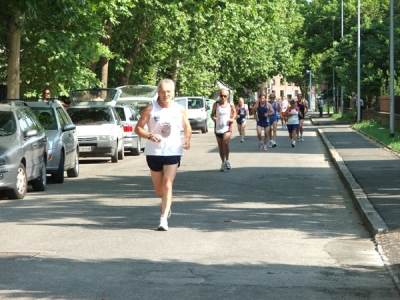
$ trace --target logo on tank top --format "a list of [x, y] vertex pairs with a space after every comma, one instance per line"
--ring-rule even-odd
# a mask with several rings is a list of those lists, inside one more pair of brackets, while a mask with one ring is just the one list
[[163, 123], [161, 124], [160, 125], [160, 135], [164, 138], [168, 138], [170, 136], [171, 132], [171, 124], [169, 123]]

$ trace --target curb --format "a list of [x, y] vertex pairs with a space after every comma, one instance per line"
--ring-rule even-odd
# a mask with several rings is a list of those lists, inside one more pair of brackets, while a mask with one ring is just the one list
[[382, 246], [380, 239], [381, 234], [377, 234], [375, 237], [375, 243], [377, 251], [381, 257], [381, 258], [391, 277], [398, 291], [400, 292], [400, 283], [399, 278], [394, 271], [392, 265], [390, 264], [388, 259]]
[[348, 190], [360, 214], [361, 218], [366, 226], [373, 237], [378, 234], [388, 232], [389, 230], [386, 224], [381, 217], [376, 211], [361, 187], [356, 181], [352, 174], [345, 164], [342, 158], [335, 148], [330, 142], [327, 138], [323, 130], [324, 129], [318, 129], [318, 133], [322, 139], [325, 145], [328, 150], [330, 156], [333, 161], [344, 184]]

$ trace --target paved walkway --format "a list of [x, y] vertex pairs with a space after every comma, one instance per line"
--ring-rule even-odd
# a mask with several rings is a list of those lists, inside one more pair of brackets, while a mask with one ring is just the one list
[[320, 119], [317, 114], [310, 113], [311, 123], [318, 126], [318, 131], [332, 158], [359, 211], [365, 225], [374, 237], [379, 251], [383, 258], [399, 290], [400, 288], [399, 280], [400, 276], [400, 207], [399, 203], [400, 197], [400, 155], [351, 128], [349, 124], [338, 124], [326, 115]]

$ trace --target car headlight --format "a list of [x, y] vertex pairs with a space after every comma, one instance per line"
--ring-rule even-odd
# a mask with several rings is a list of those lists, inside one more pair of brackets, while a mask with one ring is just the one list
[[116, 140], [115, 136], [113, 135], [100, 135], [99, 137], [99, 141], [112, 141]]

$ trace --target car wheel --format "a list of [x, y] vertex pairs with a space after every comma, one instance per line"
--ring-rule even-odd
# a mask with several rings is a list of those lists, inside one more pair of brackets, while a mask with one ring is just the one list
[[139, 156], [141, 152], [141, 141], [139, 136], [138, 139], [137, 146], [136, 148], [132, 148], [131, 151], [131, 155], [135, 156]]
[[55, 174], [51, 174], [53, 184], [54, 183], [63, 183], [64, 179], [64, 163], [65, 161], [64, 154], [65, 153], [61, 152], [60, 157], [58, 169], [56, 173]]
[[117, 163], [118, 161], [118, 143], [117, 146], [115, 150], [115, 152], [111, 159], [112, 163]]
[[124, 145], [122, 145], [121, 149], [118, 153], [118, 158], [119, 160], [123, 160], [124, 158]]
[[67, 173], [68, 177], [78, 177], [79, 175], [79, 153], [77, 149], [76, 151], [75, 160], [75, 164], [73, 168], [68, 170], [67, 169]]
[[32, 181], [32, 187], [34, 191], [45, 191], [47, 182], [46, 165], [43, 161], [39, 176], [38, 178]]
[[21, 162], [18, 168], [18, 169], [15, 187], [11, 190], [6, 191], [6, 194], [9, 199], [23, 199], [25, 196], [27, 192], [28, 185], [26, 171], [24, 166]]
[[202, 133], [204, 133], [208, 132], [208, 126], [207, 121], [204, 126], [201, 130]]

